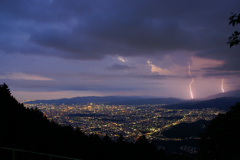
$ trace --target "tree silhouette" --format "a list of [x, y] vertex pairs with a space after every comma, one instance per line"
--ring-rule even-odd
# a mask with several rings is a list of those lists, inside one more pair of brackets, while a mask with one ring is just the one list
[[103, 138], [103, 142], [107, 144], [111, 144], [112, 142], [111, 138], [107, 135], [106, 134]]
[[0, 93], [1, 97], [4, 96], [9, 96], [10, 98], [11, 94], [7, 84], [4, 83], [3, 85], [0, 85]]
[[121, 133], [118, 139], [117, 140], [118, 145], [119, 144], [123, 144], [124, 142], [124, 138], [122, 134]]
[[139, 138], [136, 142], [135, 144], [140, 146], [144, 146], [149, 145], [149, 143], [144, 134], [143, 136], [139, 137]]
[[[240, 32], [238, 31], [234, 31], [230, 37], [229, 38], [227, 44], [231, 45], [230, 46], [230, 48], [235, 45], [238, 45], [240, 43], [240, 39], [239, 38]], [[233, 26], [234, 27], [239, 24], [240, 24], [240, 13], [237, 15], [236, 13], [232, 13], [232, 16], [229, 17], [229, 24]]]

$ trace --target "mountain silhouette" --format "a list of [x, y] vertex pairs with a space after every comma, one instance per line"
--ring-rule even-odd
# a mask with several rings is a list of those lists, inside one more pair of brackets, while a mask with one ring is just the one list
[[204, 100], [208, 100], [213, 99], [225, 97], [240, 97], [240, 90], [236, 90], [232, 91], [220, 93], [206, 97], [205, 99], [204, 97]]
[[54, 105], [67, 104], [69, 105], [74, 104], [79, 104], [98, 103], [112, 105], [135, 105], [154, 104], [170, 104], [183, 102], [184, 101], [176, 98], [150, 98], [134, 96], [110, 96], [100, 97], [94, 96], [90, 96], [88, 97], [82, 97], [66, 98], [50, 100], [39, 100], [24, 102], [27, 104], [41, 104], [39, 103], [48, 104], [56, 104]]
[[174, 104], [170, 104], [165, 106], [163, 106], [163, 108], [172, 109], [196, 109], [211, 108], [215, 108], [228, 111], [230, 109], [228, 108], [234, 105], [238, 102], [240, 102], [240, 97], [221, 97], [223, 98], [219, 98], [207, 100], [203, 100], [189, 101], [181, 103]]

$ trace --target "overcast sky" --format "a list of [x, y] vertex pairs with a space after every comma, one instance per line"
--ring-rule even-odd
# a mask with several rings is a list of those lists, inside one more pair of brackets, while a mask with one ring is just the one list
[[130, 0], [19, 0], [0, 0], [0, 83], [7, 83], [15, 97], [19, 100], [49, 99], [82, 96], [104, 96], [109, 95], [172, 97], [191, 99], [190, 84], [194, 98], [200, 98], [225, 91], [240, 89], [240, 46], [234, 46], [231, 50], [226, 43], [232, 32], [240, 29], [240, 26], [233, 27], [228, 24], [231, 12], [240, 13], [240, 0], [234, 0]]

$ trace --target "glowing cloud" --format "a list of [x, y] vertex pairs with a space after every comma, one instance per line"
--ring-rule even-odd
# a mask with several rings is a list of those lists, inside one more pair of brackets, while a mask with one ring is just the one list
[[152, 73], [156, 72], [160, 75], [172, 75], [170, 71], [167, 69], [163, 69], [153, 64], [152, 63], [150, 60], [147, 60], [148, 65], [151, 67], [151, 71]]
[[7, 79], [22, 80], [34, 80], [45, 81], [49, 81], [54, 79], [49, 78], [36, 75], [22, 73], [14, 72], [13, 73], [9, 73], [5, 75], [1, 76], [0, 75], [0, 79]]
[[191, 66], [189, 64], [188, 69], [189, 76], [191, 77], [191, 82], [189, 83], [189, 87], [191, 99], [195, 99], [194, 98], [192, 90], [192, 85], [194, 82], [194, 78], [192, 78], [191, 70]]
[[205, 58], [193, 57], [191, 59], [191, 66], [194, 67], [195, 70], [198, 70], [202, 72], [197, 74], [200, 75], [198, 74], [202, 74], [206, 73], [207, 70], [204, 69], [209, 68], [213, 68], [222, 66], [224, 63], [224, 61], [209, 59]]
[[124, 59], [124, 58], [120, 56], [119, 55], [118, 60], [124, 63], [128, 61]]

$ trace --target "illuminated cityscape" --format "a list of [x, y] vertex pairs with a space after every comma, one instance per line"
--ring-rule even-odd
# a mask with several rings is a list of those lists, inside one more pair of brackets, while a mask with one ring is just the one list
[[[240, 52], [240, 0], [224, 0], [218, 1], [200, 0], [196, 1], [138, 0], [127, 1], [95, 0], [90, 1], [76, 0], [69, 1], [65, 0], [37, 0], [33, 1], [19, 0], [15, 1], [0, 0], [0, 102], [1, 108], [0, 159], [26, 160], [39, 159], [46, 154], [50, 160], [64, 159], [93, 160], [98, 159], [113, 160], [128, 159], [149, 160], [156, 159], [171, 160], [240, 159], [240, 155], [238, 150], [240, 129]], [[40, 153], [34, 158], [33, 152]]]
[[[184, 122], [188, 123], [192, 123], [201, 120], [210, 120], [220, 113], [225, 113], [225, 111], [214, 108], [200, 109], [169, 109], [163, 108], [164, 104], [154, 105], [141, 105], [137, 106], [131, 105], [113, 105], [95, 104], [91, 103], [87, 105], [68, 105], [32, 104], [26, 104], [27, 107], [36, 107], [42, 111], [46, 115], [49, 120], [53, 120], [59, 124], [64, 126], [66, 125], [70, 125], [74, 127], [79, 127], [86, 135], [95, 134], [102, 136], [108, 135], [108, 136], [115, 140], [122, 134], [126, 140], [134, 142], [140, 136], [144, 135], [150, 140], [169, 140], [169, 138], [163, 136], [161, 132], [168, 130], [173, 126]], [[180, 140], [182, 139], [173, 138], [171, 140]]]

